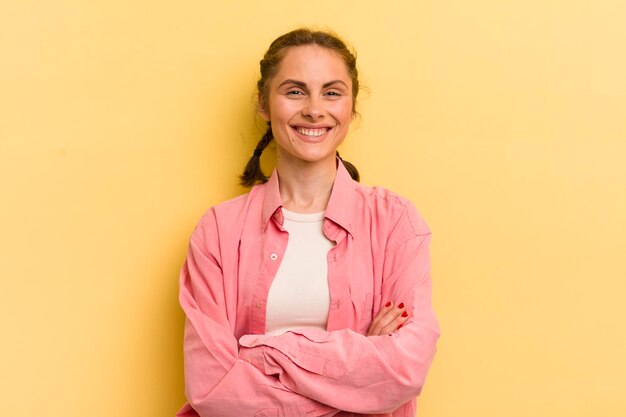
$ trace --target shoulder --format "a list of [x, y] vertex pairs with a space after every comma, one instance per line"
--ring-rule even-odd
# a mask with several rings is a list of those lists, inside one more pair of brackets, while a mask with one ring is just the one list
[[206, 241], [210, 234], [215, 237], [220, 235], [225, 236], [232, 235], [252, 212], [260, 216], [262, 204], [262, 196], [264, 192], [264, 184], [252, 188], [249, 192], [227, 200], [210, 207], [202, 216], [198, 222], [192, 234], [192, 238], [201, 238]]
[[362, 206], [371, 216], [373, 222], [384, 223], [406, 238], [430, 234], [431, 232], [425, 220], [415, 206], [409, 199], [386, 188], [377, 186], [369, 186], [358, 183], [355, 183], [355, 190], [357, 205]]

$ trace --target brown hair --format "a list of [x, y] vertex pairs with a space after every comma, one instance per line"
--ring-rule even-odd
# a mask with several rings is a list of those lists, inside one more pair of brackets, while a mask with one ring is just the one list
[[[300, 28], [282, 35], [273, 41], [260, 63], [261, 77], [257, 83], [259, 106], [265, 106], [269, 98], [269, 85], [278, 70], [287, 48], [308, 45], [315, 45], [330, 49], [339, 55], [344, 62], [349, 75], [352, 81], [352, 112], [356, 113], [355, 107], [356, 99], [359, 89], [358, 72], [356, 66], [356, 57], [339, 37], [333, 33], [325, 31], [315, 31], [305, 28]], [[246, 187], [250, 187], [257, 183], [264, 183], [269, 179], [262, 171], [260, 165], [260, 157], [263, 151], [273, 139], [272, 127], [268, 121], [267, 130], [258, 143], [240, 178], [240, 184]], [[340, 158], [337, 151], [338, 156], [354, 180], [359, 181], [360, 177], [357, 169], [350, 163]]]

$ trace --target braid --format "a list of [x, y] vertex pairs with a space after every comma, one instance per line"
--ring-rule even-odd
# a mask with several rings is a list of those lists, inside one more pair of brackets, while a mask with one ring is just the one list
[[261, 170], [260, 157], [263, 151], [273, 139], [273, 135], [271, 126], [268, 122], [268, 127], [265, 134], [262, 136], [246, 166], [243, 173], [240, 177], [240, 184], [245, 187], [252, 187], [256, 182], [263, 183], [267, 182], [268, 178]]
[[354, 165], [347, 161], [343, 160], [340, 156], [338, 150], [336, 153], [337, 156], [341, 161], [348, 172], [352, 178], [354, 180], [358, 182], [360, 181], [360, 175], [357, 169]]

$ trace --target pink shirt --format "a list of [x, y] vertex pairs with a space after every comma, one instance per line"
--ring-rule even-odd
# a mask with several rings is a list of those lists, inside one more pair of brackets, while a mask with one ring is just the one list
[[[298, 417], [376, 415], [403, 417], [416, 415], [416, 397], [422, 390], [440, 332], [431, 304], [431, 287], [429, 253], [430, 230], [411, 203], [386, 189], [364, 186], [352, 180], [340, 162], [325, 216], [323, 233], [336, 244], [328, 253], [328, 277], [331, 301], [326, 330], [309, 329], [292, 331], [276, 336], [265, 336], [266, 305], [269, 289], [287, 247], [288, 233], [283, 229], [278, 177], [276, 170], [266, 184], [255, 186], [249, 193], [215, 206], [204, 215], [191, 236], [187, 259], [180, 275], [180, 303], [186, 315], [184, 343], [185, 390], [188, 401], [176, 416], [226, 417], [273, 416]], [[404, 302], [410, 318], [404, 326], [391, 335], [365, 336], [372, 319], [387, 301]]]

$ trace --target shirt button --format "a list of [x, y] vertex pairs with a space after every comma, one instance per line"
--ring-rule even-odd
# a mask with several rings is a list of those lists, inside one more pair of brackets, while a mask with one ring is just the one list
[[274, 261], [278, 258], [277, 254], [273, 253], [270, 255], [270, 259], [273, 261]]
[[260, 301], [257, 301], [255, 305], [256, 305], [257, 308], [261, 308], [263, 305], [264, 304]]

